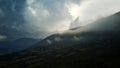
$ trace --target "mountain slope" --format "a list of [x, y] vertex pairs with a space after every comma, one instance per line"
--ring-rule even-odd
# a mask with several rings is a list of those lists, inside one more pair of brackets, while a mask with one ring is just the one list
[[[109, 34], [111, 37], [113, 33], [114, 34], [118, 34], [120, 31], [120, 27], [119, 29], [120, 23], [120, 19], [119, 21], [120, 15], [119, 13], [117, 13], [113, 15], [99, 20], [93, 23], [87, 25], [87, 26], [75, 28], [76, 29], [71, 29], [62, 34], [55, 34], [46, 38], [37, 44], [35, 45], [39, 47], [38, 48], [42, 46], [50, 45], [54, 45], [59, 46], [59, 45], [63, 46], [62, 45], [66, 47], [68, 44], [68, 46], [80, 43], [81, 41], [85, 41], [86, 43], [86, 41], [91, 39], [94, 42], [97, 40], [95, 39], [102, 38], [102, 36], [105, 36]], [[93, 40], [94, 39], [96, 40]]]
[[29, 68], [39, 68], [37, 67], [46, 68], [119, 68], [120, 64], [120, 42], [120, 18], [120, 13], [118, 13], [116, 14], [111, 16], [97, 21], [84, 27], [79, 28], [74, 30], [70, 30], [62, 34], [56, 34], [48, 37], [43, 40], [37, 44], [30, 48], [22, 52], [17, 53], [9, 55], [1, 56], [0, 59], [0, 67], [9, 68], [22, 68], [20, 67]]

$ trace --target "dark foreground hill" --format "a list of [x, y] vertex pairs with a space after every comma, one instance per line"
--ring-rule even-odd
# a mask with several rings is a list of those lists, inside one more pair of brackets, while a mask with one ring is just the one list
[[21, 52], [8, 55], [4, 55], [0, 57], [0, 67], [3, 68], [119, 68], [120, 64], [120, 24], [120, 12], [109, 17], [101, 19], [95, 22], [84, 27], [79, 28], [72, 30], [70, 30], [62, 34], [56, 34], [48, 37], [41, 41], [37, 44], [30, 48], [26, 50]]

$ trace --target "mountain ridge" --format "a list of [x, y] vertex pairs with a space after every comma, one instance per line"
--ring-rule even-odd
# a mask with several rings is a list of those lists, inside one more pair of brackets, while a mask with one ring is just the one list
[[26, 50], [15, 54], [3, 56], [0, 56], [0, 67], [9, 68], [17, 67], [18, 68], [24, 67], [27, 68], [39, 68], [37, 67], [46, 68], [104, 68], [102, 67], [109, 68], [119, 68], [120, 66], [120, 62], [119, 64], [120, 58], [120, 27], [118, 27], [120, 22], [119, 15], [112, 15], [112, 16], [105, 18], [104, 18], [86, 26], [81, 28], [76, 29], [71, 31], [72, 30], [67, 31], [67, 33], [59, 34], [55, 34], [48, 37], [44, 39], [35, 45], [30, 48]]

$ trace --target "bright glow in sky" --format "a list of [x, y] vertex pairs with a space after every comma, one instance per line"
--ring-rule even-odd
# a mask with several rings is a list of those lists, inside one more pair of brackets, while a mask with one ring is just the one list
[[68, 8], [68, 12], [69, 12], [73, 19], [74, 20], [78, 17], [80, 16], [80, 5], [71, 3], [72, 4], [67, 4], [66, 7]]
[[113, 14], [119, 11], [120, 11], [120, 6], [119, 8], [120, 4], [120, 0], [103, 0], [105, 1], [101, 0], [84, 0], [79, 4], [77, 4], [69, 3], [67, 6], [69, 10], [70, 15], [74, 18], [72, 19], [76, 19], [78, 16], [80, 19], [80, 23], [83, 25], [85, 25], [94, 21], [102, 17], [105, 17]]

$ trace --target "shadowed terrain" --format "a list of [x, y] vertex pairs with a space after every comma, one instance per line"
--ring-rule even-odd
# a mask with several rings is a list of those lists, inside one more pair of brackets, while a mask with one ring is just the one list
[[43, 68], [119, 68], [120, 62], [120, 22], [120, 13], [116, 13], [116, 14], [110, 16], [99, 20], [93, 23], [80, 28], [76, 28], [71, 30], [69, 30], [62, 34], [55, 34], [44, 39], [35, 45], [34, 45], [30, 48], [20, 52], [6, 55], [0, 56], [0, 67], [3, 68]]

